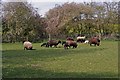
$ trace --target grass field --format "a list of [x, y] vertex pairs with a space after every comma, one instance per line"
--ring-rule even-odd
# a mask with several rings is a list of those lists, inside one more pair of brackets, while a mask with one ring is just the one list
[[109, 78], [118, 77], [118, 42], [116, 41], [102, 41], [100, 46], [98, 47], [90, 46], [87, 44], [79, 44], [78, 48], [65, 50], [62, 45], [58, 45], [58, 48], [50, 48], [40, 47], [40, 43], [34, 43], [33, 46], [36, 50], [29, 51], [25, 50], [23, 50], [23, 46], [22, 43], [14, 43], [16, 44], [4, 43], [2, 45], [3, 48], [2, 53], [2, 63], [3, 77], [8, 78], [100, 78], [105, 77]]

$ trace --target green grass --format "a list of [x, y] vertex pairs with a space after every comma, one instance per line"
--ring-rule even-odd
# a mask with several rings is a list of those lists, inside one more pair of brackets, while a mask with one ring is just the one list
[[98, 47], [90, 46], [87, 44], [79, 44], [78, 48], [65, 50], [62, 45], [58, 45], [58, 48], [50, 48], [40, 47], [40, 43], [34, 43], [33, 46], [36, 50], [29, 51], [25, 50], [23, 50], [23, 46], [22, 43], [14, 43], [16, 44], [4, 43], [2, 45], [3, 48], [2, 59], [3, 64], [2, 68], [3, 72], [3, 77], [8, 78], [72, 78], [85, 78], [83, 77], [91, 78], [112, 77], [117, 77], [118, 75], [118, 42], [114, 41], [102, 41], [100, 46]]

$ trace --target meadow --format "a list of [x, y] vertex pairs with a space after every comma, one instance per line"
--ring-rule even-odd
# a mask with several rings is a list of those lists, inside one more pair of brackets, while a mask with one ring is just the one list
[[23, 46], [22, 43], [3, 43], [2, 46], [2, 73], [4, 78], [114, 78], [118, 77], [118, 42], [116, 41], [102, 41], [100, 46], [94, 47], [96, 46], [89, 46], [88, 44], [84, 44], [78, 43], [78, 47], [74, 49], [70, 48], [70, 49], [65, 50], [61, 44], [58, 45], [58, 48], [52, 48], [40, 47], [41, 43], [33, 43], [33, 47], [37, 50], [23, 50]]

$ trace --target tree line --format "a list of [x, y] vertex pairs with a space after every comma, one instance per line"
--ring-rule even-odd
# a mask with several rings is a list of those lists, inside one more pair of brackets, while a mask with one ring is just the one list
[[99, 3], [93, 2], [89, 3], [83, 2], [85, 3], [77, 3], [73, 2], [69, 3], [67, 2], [61, 5], [57, 4], [56, 4], [54, 8], [49, 10], [45, 15], [43, 18], [38, 12], [36, 8], [32, 7], [32, 5], [27, 3], [27, 2], [11, 2], [5, 3], [7, 2], [3, 3], [2, 2], [1, 10], [2, 8], [2, 13], [0, 16], [2, 19], [2, 41], [5, 42], [16, 42], [24, 40], [24, 39], [29, 40], [33, 42], [41, 41], [45, 39], [60, 38], [64, 39], [68, 36], [75, 37], [79, 34], [83, 34], [89, 37], [95, 35], [99, 35], [101, 39], [108, 36], [116, 36], [119, 34], [118, 27], [119, 26], [118, 21], [118, 14], [119, 16], [118, 9], [118, 3], [116, 2], [107, 2]]

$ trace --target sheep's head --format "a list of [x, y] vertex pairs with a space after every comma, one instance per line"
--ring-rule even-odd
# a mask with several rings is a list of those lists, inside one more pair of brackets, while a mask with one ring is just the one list
[[60, 39], [58, 42], [59, 43], [61, 43]]

